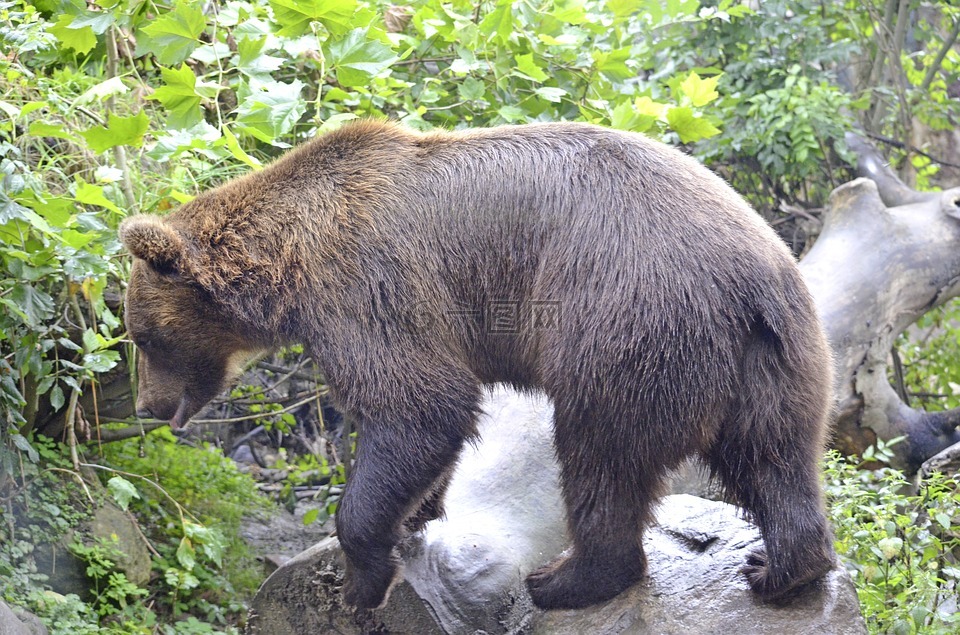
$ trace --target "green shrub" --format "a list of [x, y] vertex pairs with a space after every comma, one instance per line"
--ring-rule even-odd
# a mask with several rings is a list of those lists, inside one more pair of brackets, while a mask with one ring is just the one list
[[[913, 486], [901, 471], [890, 468], [866, 470], [857, 458], [845, 458], [831, 450], [826, 459], [826, 485], [837, 550], [854, 580], [869, 633], [905, 635], [913, 634], [934, 635], [956, 634], [960, 629], [960, 617], [956, 604], [960, 574], [957, 559], [960, 554], [960, 477], [936, 474], [919, 484], [919, 492], [912, 494]], [[875, 452], [867, 453], [866, 460], [883, 459], [883, 446]]]
[[898, 337], [894, 350], [901, 362], [902, 378], [897, 375], [897, 365], [891, 365], [891, 385], [897, 387], [905, 401], [915, 407], [919, 406], [928, 411], [939, 411], [960, 407], [960, 298], [954, 300], [922, 316], [913, 327]]
[[[268, 499], [260, 494], [252, 478], [239, 470], [219, 449], [207, 444], [197, 447], [178, 443], [167, 427], [149, 433], [144, 440], [132, 439], [104, 446], [105, 460], [110, 466], [123, 472], [128, 483], [135, 484], [139, 497], [129, 499], [130, 508], [150, 534], [161, 557], [154, 566], [161, 572], [167, 595], [158, 599], [168, 604], [174, 613], [201, 611], [205, 616], [215, 619], [226, 619], [225, 614], [242, 612], [242, 602], [252, 596], [262, 581], [262, 568], [239, 535], [242, 520], [250, 516], [265, 516], [275, 509]], [[164, 494], [157, 496], [157, 484], [161, 484]], [[131, 475], [137, 475], [149, 481], [137, 480]]]

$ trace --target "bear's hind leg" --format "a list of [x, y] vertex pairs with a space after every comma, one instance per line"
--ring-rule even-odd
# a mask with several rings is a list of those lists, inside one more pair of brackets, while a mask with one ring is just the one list
[[815, 469], [816, 459], [801, 456], [801, 449], [782, 444], [778, 450], [756, 447], [747, 440], [746, 447], [741, 443], [724, 442], [717, 445], [711, 456], [711, 463], [734, 502], [748, 511], [763, 536], [764, 547], [749, 554], [743, 571], [753, 591], [764, 600], [777, 600], [795, 589], [818, 579], [835, 566], [830, 534], [822, 507], [819, 479]]
[[719, 476], [726, 491], [736, 504], [747, 510], [760, 530], [765, 548], [751, 553], [743, 570], [753, 590], [764, 600], [777, 600], [795, 589], [820, 578], [834, 566], [835, 558], [830, 530], [825, 516], [819, 472], [829, 399], [829, 358], [813, 345], [795, 347], [792, 364], [788, 367], [777, 336], [761, 325], [754, 325], [746, 344], [743, 367], [743, 384], [734, 408], [721, 424], [718, 434], [707, 454], [713, 473]]
[[[663, 459], [655, 456], [660, 450], [652, 442], [644, 453], [634, 437], [635, 429], [625, 430], [622, 437], [610, 431], [623, 429], [621, 423], [598, 411], [571, 414], [565, 413], [558, 406], [555, 416], [555, 444], [561, 467], [561, 483], [567, 509], [568, 524], [573, 541], [572, 552], [531, 573], [525, 581], [534, 603], [541, 609], [566, 609], [581, 608], [609, 600], [642, 579], [646, 572], [646, 559], [641, 546], [642, 531], [653, 520], [653, 505], [660, 492], [661, 476], [665, 471]], [[640, 428], [634, 421], [629, 425]]]

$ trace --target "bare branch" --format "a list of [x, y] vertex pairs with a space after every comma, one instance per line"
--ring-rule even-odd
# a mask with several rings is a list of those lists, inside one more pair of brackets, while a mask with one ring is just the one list
[[860, 175], [875, 182], [879, 191], [881, 198], [885, 204], [892, 207], [930, 200], [936, 196], [935, 194], [918, 192], [908, 186], [893, 172], [888, 163], [875, 147], [860, 135], [848, 132], [845, 136], [846, 143], [849, 149], [857, 155], [857, 170]]

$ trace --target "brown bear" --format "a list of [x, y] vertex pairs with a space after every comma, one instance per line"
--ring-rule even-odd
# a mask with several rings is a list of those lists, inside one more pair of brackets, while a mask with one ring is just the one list
[[831, 358], [813, 303], [790, 253], [775, 234], [729, 186], [690, 157], [644, 136], [578, 123], [537, 124], [469, 131], [417, 133], [389, 123], [362, 121], [312, 140], [261, 170], [200, 195], [164, 219], [140, 215], [124, 221], [119, 234], [135, 259], [125, 301], [127, 331], [141, 352], [138, 415], [168, 420], [178, 428], [227, 385], [237, 368], [255, 352], [299, 341], [311, 349], [339, 406], [353, 417], [359, 431], [357, 458], [335, 519], [348, 566], [343, 598], [353, 606], [381, 606], [399, 570], [395, 547], [402, 536], [441, 514], [444, 488], [464, 443], [474, 438], [481, 383], [506, 382], [521, 390], [542, 389], [555, 404], [555, 443], [573, 546], [569, 555], [540, 568], [526, 579], [532, 599], [540, 608], [576, 608], [607, 600], [642, 578], [647, 567], [640, 539], [667, 473], [692, 454], [704, 457], [729, 494], [759, 525], [766, 548], [751, 555], [743, 570], [758, 596], [773, 600], [829, 571], [834, 559], [818, 478], [830, 400]]

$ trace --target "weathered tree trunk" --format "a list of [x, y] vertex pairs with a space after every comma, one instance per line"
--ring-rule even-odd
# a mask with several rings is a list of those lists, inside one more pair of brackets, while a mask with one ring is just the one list
[[825, 213], [823, 229], [813, 248], [799, 263], [821, 313], [836, 356], [838, 403], [834, 445], [846, 453], [860, 453], [876, 441], [905, 436], [907, 441], [894, 447], [897, 466], [916, 470], [924, 460], [960, 440], [960, 410], [932, 413], [916, 410], [904, 403], [888, 381], [887, 372], [892, 344], [901, 333], [925, 313], [960, 294], [960, 187], [940, 193], [921, 193], [908, 188], [884, 165], [877, 151], [857, 137], [850, 136], [847, 143], [860, 157], [858, 169], [863, 177], [834, 190]]

